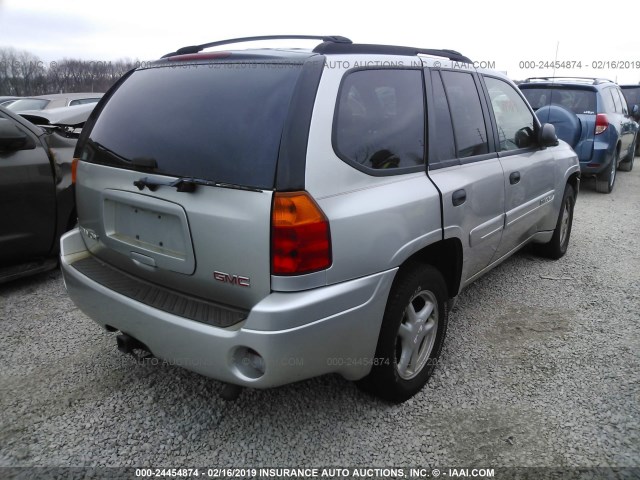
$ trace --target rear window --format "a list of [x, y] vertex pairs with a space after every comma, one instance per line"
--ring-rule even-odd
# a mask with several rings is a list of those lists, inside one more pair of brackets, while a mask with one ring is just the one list
[[596, 114], [596, 92], [590, 90], [558, 88], [522, 88], [521, 90], [531, 106], [535, 111], [544, 106], [552, 104], [561, 106], [571, 111], [576, 114]]
[[154, 159], [157, 165], [153, 173], [182, 177], [194, 177], [213, 181], [260, 188], [273, 188], [280, 140], [292, 93], [302, 65], [282, 64], [218, 64], [214, 65], [187, 65], [153, 68], [134, 72], [117, 90], [101, 112], [90, 135], [89, 144], [94, 152], [82, 156], [92, 162], [132, 169], [131, 160], [139, 158]]

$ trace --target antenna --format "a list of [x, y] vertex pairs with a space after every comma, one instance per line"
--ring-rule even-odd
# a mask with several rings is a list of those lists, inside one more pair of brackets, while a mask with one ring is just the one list
[[[557, 41], [555, 56], [553, 68], [552, 79], [552, 86], [555, 82], [556, 76], [556, 68], [558, 56], [559, 48], [559, 41]], [[549, 106], [550, 104], [551, 106], [553, 98], [554, 90], [552, 87], [550, 94], [549, 101]], [[549, 109], [547, 112], [547, 122], [545, 123], [549, 123], [551, 110]]]
[[555, 56], [553, 70], [552, 78], [555, 79], [556, 65], [557, 65], [559, 46], [559, 40], [557, 43]]

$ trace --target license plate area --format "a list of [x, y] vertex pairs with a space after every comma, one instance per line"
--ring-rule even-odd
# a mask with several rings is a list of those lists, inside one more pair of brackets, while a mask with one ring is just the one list
[[132, 259], [138, 258], [142, 255], [152, 260], [145, 262], [148, 266], [152, 265], [156, 268], [187, 274], [192, 274], [196, 266], [186, 214], [183, 208], [175, 203], [135, 193], [107, 189], [103, 194], [103, 223], [105, 235], [103, 239], [106, 246]]

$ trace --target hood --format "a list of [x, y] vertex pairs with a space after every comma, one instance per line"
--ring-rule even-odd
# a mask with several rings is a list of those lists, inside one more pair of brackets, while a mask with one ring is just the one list
[[34, 110], [17, 112], [26, 119], [37, 125], [50, 125], [73, 126], [80, 126], [85, 123], [91, 113], [96, 105], [96, 103], [86, 104], [55, 108], [44, 110]]

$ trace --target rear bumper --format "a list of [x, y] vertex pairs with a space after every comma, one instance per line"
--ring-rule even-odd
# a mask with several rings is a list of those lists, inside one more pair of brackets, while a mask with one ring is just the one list
[[[61, 237], [61, 266], [67, 291], [78, 307], [98, 324], [115, 328], [132, 336], [147, 346], [156, 357], [199, 373], [229, 383], [260, 388], [274, 387], [328, 373], [338, 373], [350, 380], [362, 378], [370, 371], [386, 302], [396, 269], [338, 284], [301, 292], [272, 293], [256, 305], [242, 323], [228, 328], [219, 328], [183, 318], [149, 306], [110, 290], [75, 269], [73, 263], [90, 255], [77, 229]], [[259, 370], [254, 369], [256, 364], [246, 356], [248, 352], [257, 352], [262, 358]]]
[[580, 165], [581, 173], [584, 174], [591, 175], [598, 174], [609, 168], [613, 157], [613, 148], [610, 148], [608, 144], [603, 142], [596, 142], [593, 149], [591, 156], [588, 160], [584, 161], [580, 160]]

